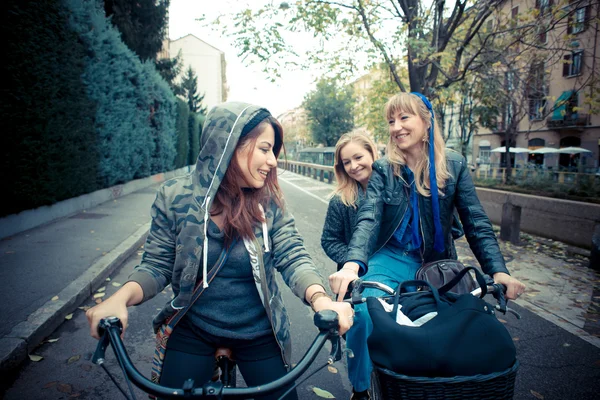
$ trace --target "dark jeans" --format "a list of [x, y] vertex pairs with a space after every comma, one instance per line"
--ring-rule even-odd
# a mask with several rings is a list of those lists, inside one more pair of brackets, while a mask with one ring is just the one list
[[[226, 347], [232, 350], [235, 361], [247, 385], [252, 386], [262, 385], [275, 380], [287, 373], [279, 346], [274, 336], [270, 335], [251, 340], [221, 338], [192, 327], [184, 319], [174, 330], [167, 343], [167, 348], [159, 384], [171, 387], [182, 387], [184, 381], [191, 378], [197, 387], [210, 380], [213, 374], [215, 359], [215, 350], [219, 347]], [[278, 399], [290, 387], [287, 387], [277, 392], [255, 398], [263, 400]], [[295, 389], [284, 398], [287, 400], [298, 400]]]

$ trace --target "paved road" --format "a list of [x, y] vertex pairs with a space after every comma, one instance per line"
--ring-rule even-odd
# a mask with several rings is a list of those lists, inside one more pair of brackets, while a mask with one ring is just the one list
[[[577, 329], [561, 327], [557, 317], [555, 323], [547, 315], [543, 318], [529, 309], [513, 305], [524, 316], [520, 322], [510, 316], [502, 317], [515, 341], [521, 365], [516, 384], [515, 399], [593, 399], [600, 386], [600, 349], [594, 343], [593, 336], [571, 333]], [[88, 362], [95, 343], [89, 336], [84, 312], [78, 309], [49, 339], [60, 339], [55, 342], [46, 342], [32, 353], [45, 357], [40, 362], [26, 362], [13, 385], [5, 393], [5, 399], [64, 399], [68, 398], [97, 399], [117, 399], [119, 394], [102, 370]], [[285, 173], [281, 178], [288, 205], [296, 218], [299, 231], [304, 235], [307, 247], [326, 276], [334, 270], [334, 264], [326, 258], [320, 247], [319, 239], [326, 207], [326, 196], [331, 187], [309, 179]], [[148, 373], [153, 343], [149, 320], [172, 294], [167, 290], [151, 301], [131, 309], [131, 321], [127, 336], [131, 357], [144, 373]], [[298, 388], [301, 400], [320, 398], [311, 390], [315, 387], [329, 391], [338, 399], [349, 398], [350, 393], [344, 363], [338, 363], [336, 373], [323, 369]], [[315, 332], [310, 311], [287, 291], [284, 299], [292, 317], [294, 353], [296, 360], [308, 346]], [[516, 251], [510, 252], [510, 267], [527, 277], [528, 270], [548, 262], [545, 258], [537, 257], [533, 262]], [[139, 258], [136, 253], [106, 285], [106, 292], [110, 293], [117, 289], [112, 283], [122, 283]], [[533, 307], [535, 296], [530, 301], [518, 303], [542, 314], [543, 301]], [[119, 375], [111, 354], [109, 368]], [[463, 246], [459, 245], [459, 251], [464, 258], [470, 257]], [[93, 305], [94, 299], [90, 298], [82, 306]], [[322, 358], [314, 364], [322, 364]], [[145, 398], [140, 392], [138, 398]]]

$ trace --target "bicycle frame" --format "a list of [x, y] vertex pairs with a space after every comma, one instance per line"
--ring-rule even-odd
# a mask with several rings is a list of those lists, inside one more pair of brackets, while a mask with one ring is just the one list
[[102, 334], [91, 362], [100, 365], [104, 363], [105, 351], [108, 346], [112, 344], [114, 352], [126, 376], [139, 388], [145, 392], [161, 398], [170, 399], [186, 398], [211, 399], [245, 399], [260, 395], [268, 394], [292, 385], [311, 365], [327, 341], [332, 342], [332, 348], [326, 364], [332, 364], [342, 358], [338, 328], [338, 316], [334, 311], [326, 310], [315, 314], [314, 321], [319, 331], [315, 339], [302, 358], [293, 369], [279, 379], [264, 385], [244, 388], [233, 388], [225, 387], [222, 381], [210, 381], [196, 388], [193, 379], [188, 379], [181, 388], [171, 388], [154, 383], [144, 376], [136, 369], [128, 355], [120, 336], [122, 328], [118, 318], [112, 317], [101, 320], [99, 330]]

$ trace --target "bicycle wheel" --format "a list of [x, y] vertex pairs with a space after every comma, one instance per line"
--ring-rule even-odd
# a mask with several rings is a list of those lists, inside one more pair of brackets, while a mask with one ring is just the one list
[[368, 390], [369, 395], [371, 400], [384, 400], [383, 396], [381, 392], [381, 389], [377, 372], [376, 372], [374, 368], [371, 373], [370, 386]]

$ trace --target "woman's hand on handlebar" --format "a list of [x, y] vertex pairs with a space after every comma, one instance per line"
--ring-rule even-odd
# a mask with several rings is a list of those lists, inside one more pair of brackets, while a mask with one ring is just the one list
[[122, 324], [122, 338], [127, 327], [128, 315], [127, 307], [139, 303], [143, 297], [143, 292], [141, 286], [135, 282], [128, 282], [110, 297], [101, 303], [93, 307], [86, 311], [86, 315], [90, 328], [90, 333], [93, 338], [100, 339], [98, 332], [98, 326], [101, 319], [109, 317], [116, 317], [120, 319]]
[[338, 315], [339, 327], [339, 334], [342, 335], [349, 330], [353, 323], [354, 311], [349, 303], [334, 302], [330, 298], [326, 297], [321, 297], [314, 302], [313, 305], [315, 312], [319, 312], [325, 310], [331, 310], [335, 311]]
[[329, 283], [331, 288], [334, 293], [338, 295], [337, 301], [342, 302], [347, 292], [349, 284], [357, 279], [358, 279], [358, 272], [360, 268], [358, 264], [354, 262], [346, 262], [342, 269], [333, 274], [329, 276]]
[[494, 282], [504, 284], [507, 288], [505, 296], [507, 297], [505, 299], [514, 300], [524, 293], [526, 287], [523, 283], [507, 274], [502, 272], [498, 272], [493, 275]]

